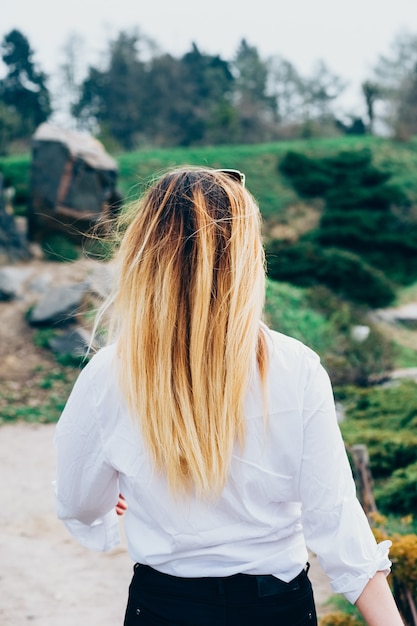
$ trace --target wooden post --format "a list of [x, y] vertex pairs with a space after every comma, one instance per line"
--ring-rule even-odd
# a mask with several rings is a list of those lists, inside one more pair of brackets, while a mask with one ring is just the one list
[[368, 518], [370, 513], [378, 511], [377, 510], [372, 488], [373, 482], [369, 464], [369, 457], [366, 445], [360, 444], [351, 446], [350, 450], [352, 457], [359, 499]]

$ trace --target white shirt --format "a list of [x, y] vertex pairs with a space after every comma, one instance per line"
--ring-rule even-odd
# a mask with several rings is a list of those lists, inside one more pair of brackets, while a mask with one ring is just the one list
[[307, 547], [316, 554], [336, 593], [342, 593], [354, 603], [370, 578], [379, 570], [389, 571], [389, 540], [377, 545], [356, 496], [353, 478], [337, 422], [330, 381], [316, 354], [300, 342], [267, 329], [270, 351], [268, 406], [269, 415], [266, 427], [262, 413], [261, 385], [257, 377], [252, 381], [246, 398], [246, 442], [244, 450], [235, 449], [227, 483], [219, 499], [210, 503], [191, 497], [174, 499], [163, 477], [155, 472], [139, 431], [130, 418], [117, 386], [115, 345], [99, 350], [80, 374], [57, 426], [55, 440], [58, 456], [56, 490], [57, 514], [80, 543], [92, 549], [109, 550], [119, 542], [118, 521], [114, 509], [120, 491], [125, 497], [129, 507], [125, 517], [125, 530], [131, 558], [165, 573], [182, 577], [227, 576], [237, 573], [271, 574], [287, 582], [299, 574], [308, 559]]

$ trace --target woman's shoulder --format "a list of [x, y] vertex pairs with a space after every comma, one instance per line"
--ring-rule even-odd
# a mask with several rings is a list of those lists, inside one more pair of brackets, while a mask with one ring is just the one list
[[115, 360], [116, 356], [116, 344], [111, 344], [95, 351], [89, 359], [87, 364], [84, 369], [87, 374], [93, 377], [97, 375], [103, 374], [111, 369], [114, 365]]

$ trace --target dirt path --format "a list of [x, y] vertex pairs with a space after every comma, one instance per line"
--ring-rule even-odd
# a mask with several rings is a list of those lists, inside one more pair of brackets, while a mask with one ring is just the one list
[[[128, 586], [131, 577], [132, 563], [127, 553], [125, 539], [117, 549], [105, 554], [89, 552], [73, 541], [61, 523], [55, 517], [52, 482], [54, 478], [55, 457], [52, 443], [54, 425], [32, 425], [19, 423], [0, 426], [0, 491], [2, 506], [0, 513], [0, 626], [26, 626], [31, 623], [41, 626], [78, 626], [84, 624], [92, 626], [122, 626]], [[313, 558], [311, 576], [319, 609], [330, 594], [329, 583]]]

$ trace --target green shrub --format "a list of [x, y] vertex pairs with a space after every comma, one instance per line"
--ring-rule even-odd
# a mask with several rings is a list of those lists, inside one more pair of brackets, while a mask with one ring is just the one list
[[309, 286], [319, 284], [324, 285], [354, 302], [365, 303], [371, 306], [378, 307], [386, 306], [394, 299], [395, 293], [392, 284], [385, 278], [383, 274], [364, 262], [356, 254], [335, 248], [325, 248], [312, 242], [304, 242], [293, 245], [286, 244], [276, 240], [269, 243], [266, 248], [268, 275], [275, 280], [287, 281], [300, 286]]
[[53, 233], [46, 235], [42, 242], [42, 248], [45, 258], [51, 261], [62, 262], [67, 262], [76, 260], [79, 256], [79, 248], [69, 239], [65, 235], [58, 233]]
[[405, 515], [412, 511], [417, 511], [417, 462], [404, 468], [394, 471], [387, 482], [376, 490], [376, 496], [378, 505], [382, 511], [401, 515]]
[[22, 206], [24, 213], [28, 202], [29, 192], [30, 164], [30, 155], [19, 155], [0, 159], [0, 171], [4, 177], [4, 187], [13, 187], [15, 194], [13, 200], [13, 204]]
[[349, 420], [361, 420], [376, 429], [388, 429], [395, 431], [403, 429], [408, 433], [417, 426], [417, 383], [411, 380], [403, 380], [386, 387], [375, 387], [368, 389], [360, 389], [352, 387], [339, 388], [337, 392], [338, 399], [344, 403]]
[[380, 478], [389, 476], [396, 470], [417, 462], [417, 435], [409, 432], [403, 429], [396, 431], [379, 428], [370, 428], [365, 419], [358, 422], [359, 421], [349, 420], [343, 426], [343, 432], [345, 440], [348, 445], [358, 444], [360, 443], [366, 445], [369, 453], [371, 471], [374, 478]]
[[340, 336], [339, 344], [335, 348], [332, 354], [326, 355], [324, 360], [334, 385], [343, 385], [350, 384], [365, 387], [386, 376], [387, 371], [392, 369], [394, 351], [392, 345], [382, 334], [379, 330], [374, 327], [370, 326], [370, 334], [363, 342], [356, 341], [348, 334]]
[[[416, 220], [411, 209], [411, 203], [399, 186], [390, 183], [391, 173], [377, 168], [372, 163], [372, 154], [368, 149], [357, 151], [345, 151], [333, 156], [320, 158], [312, 158], [305, 155], [289, 152], [280, 164], [280, 171], [289, 177], [295, 188], [300, 194], [309, 197], [321, 196], [325, 202], [325, 208], [318, 228], [306, 236], [302, 237], [301, 242], [312, 241], [329, 249], [336, 248], [352, 252], [360, 256], [366, 265], [383, 270], [391, 280], [406, 284], [414, 279], [417, 274], [417, 241]], [[328, 276], [325, 284], [332, 286]]]

